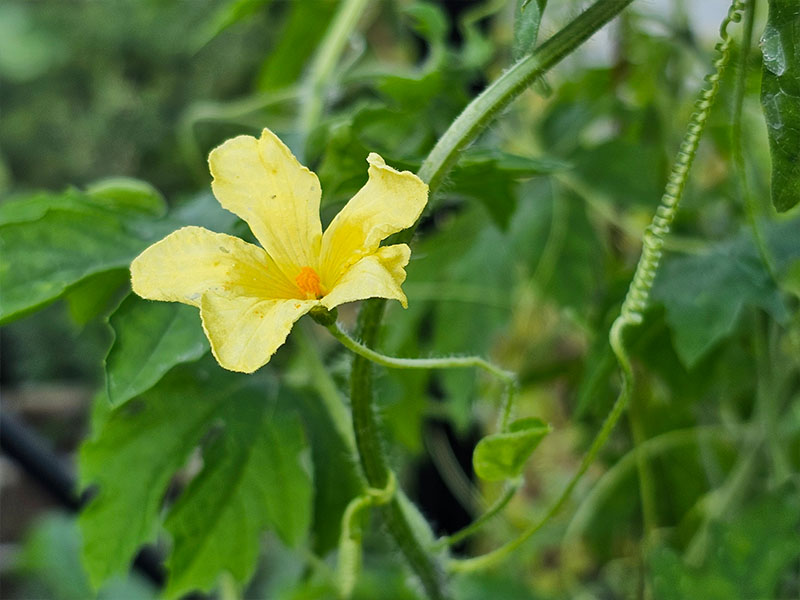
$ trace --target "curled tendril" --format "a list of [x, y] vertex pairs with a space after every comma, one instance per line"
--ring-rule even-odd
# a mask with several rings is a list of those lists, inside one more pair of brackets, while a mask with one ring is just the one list
[[472, 558], [451, 560], [448, 566], [451, 572], [470, 572], [487, 568], [501, 561], [533, 535], [563, 507], [578, 482], [598, 455], [625, 409], [633, 388], [633, 373], [629, 356], [624, 344], [623, 334], [626, 327], [641, 324], [649, 295], [659, 267], [665, 238], [676, 215], [685, 184], [712, 106], [717, 94], [722, 73], [728, 61], [731, 39], [727, 31], [729, 25], [740, 21], [745, 4], [743, 0], [734, 0], [720, 27], [720, 40], [716, 45], [712, 72], [705, 79], [662, 197], [661, 203], [644, 235], [642, 253], [619, 315], [612, 326], [609, 339], [622, 371], [622, 388], [609, 414], [567, 486], [543, 517], [510, 542], [484, 555]]
[[716, 55], [713, 64], [713, 71], [705, 77], [704, 82], [669, 176], [661, 202], [651, 223], [644, 233], [642, 253], [619, 316], [612, 327], [610, 337], [611, 345], [624, 372], [630, 372], [630, 364], [622, 337], [623, 331], [627, 326], [640, 324], [643, 320], [643, 312], [647, 306], [651, 290], [662, 258], [664, 242], [676, 215], [692, 163], [713, 104], [718, 93], [721, 76], [729, 58], [731, 38], [727, 30], [730, 23], [740, 23], [745, 5], [744, 1], [734, 0], [720, 26], [720, 39], [715, 48]]

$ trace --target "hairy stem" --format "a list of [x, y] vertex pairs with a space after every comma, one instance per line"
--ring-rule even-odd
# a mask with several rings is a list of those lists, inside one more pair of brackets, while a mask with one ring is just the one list
[[599, 0], [533, 52], [516, 63], [469, 104], [438, 141], [421, 166], [418, 175], [429, 184], [432, 192], [436, 190], [456, 161], [462, 150], [482, 132], [497, 113], [505, 107], [534, 81], [575, 49], [630, 4], [634, 0]]
[[475, 356], [425, 358], [400, 358], [387, 356], [374, 350], [352, 338], [337, 322], [328, 327], [331, 334], [347, 348], [356, 354], [374, 363], [388, 368], [405, 369], [441, 369], [464, 368], [479, 368], [508, 384], [514, 384], [516, 380], [515, 374], [505, 370], [482, 358]]
[[[370, 487], [385, 488], [390, 476], [373, 402], [373, 367], [371, 362], [360, 355], [356, 355], [351, 370], [351, 407], [358, 454], [366, 478]], [[414, 572], [422, 584], [429, 598], [436, 600], [447, 598], [443, 573], [435, 558], [428, 552], [406, 516], [396, 495], [379, 509], [387, 528]], [[376, 341], [385, 301], [366, 303], [359, 316], [359, 329], [362, 339]]]

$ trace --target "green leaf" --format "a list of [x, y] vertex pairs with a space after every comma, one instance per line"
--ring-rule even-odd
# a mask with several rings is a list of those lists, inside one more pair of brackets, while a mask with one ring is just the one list
[[83, 600], [93, 596], [90, 586], [79, 560], [80, 540], [75, 522], [62, 515], [52, 515], [40, 521], [29, 534], [17, 563], [17, 567], [32, 576], [36, 575], [39, 579], [38, 583], [47, 587], [48, 596], [60, 600]]
[[288, 545], [297, 545], [306, 535], [310, 524], [312, 485], [305, 461], [305, 439], [296, 417], [267, 414], [268, 405], [258, 392], [238, 396], [227, 407], [224, 430], [204, 454], [204, 468], [183, 493], [170, 512], [165, 526], [173, 538], [174, 549], [168, 564], [170, 575], [165, 594], [169, 598], [176, 598], [192, 590], [211, 591], [221, 573], [228, 572], [239, 582], [248, 581], [255, 567], [259, 548], [259, 533], [271, 525]]
[[533, 51], [538, 35], [542, 15], [547, 4], [547, 0], [517, 0], [515, 12], [514, 25], [514, 35], [512, 45], [512, 56], [514, 63], [527, 54]]
[[193, 589], [210, 590], [223, 572], [228, 572], [241, 584], [251, 576], [258, 553], [258, 541], [264, 530], [272, 527], [287, 544], [296, 545], [306, 537], [311, 518], [312, 488], [304, 434], [290, 403], [277, 401], [273, 380], [264, 375], [249, 376], [223, 371], [210, 359], [175, 368], [152, 390], [96, 421], [100, 430], [82, 446], [80, 458], [81, 484], [98, 484], [97, 494], [79, 517], [84, 540], [83, 560], [94, 588], [114, 573], [126, 570], [138, 547], [154, 540], [159, 529], [163, 500], [170, 481], [198, 446], [205, 446], [203, 467], [168, 512], [166, 524], [173, 538], [168, 595], [173, 597]]
[[494, 55], [498, 47], [486, 30], [487, 20], [505, 8], [503, 2], [489, 2], [482, 4], [478, 4], [464, 11], [459, 23], [459, 28], [463, 41], [459, 55], [460, 62], [466, 70], [485, 68]]
[[550, 432], [551, 427], [539, 418], [525, 418], [512, 422], [508, 432], [489, 435], [480, 440], [473, 454], [473, 467], [476, 474], [483, 479], [490, 481], [497, 481], [517, 477], [522, 471], [526, 461], [542, 440]]
[[773, 204], [779, 212], [788, 210], [800, 202], [800, 14], [795, 0], [770, 0], [767, 25], [761, 40], [763, 59], [761, 102], [768, 130], [772, 167], [771, 195]]
[[[136, 221], [146, 217], [142, 213], [152, 213], [156, 202], [147, 194], [119, 193], [119, 186], [113, 194], [107, 186], [104, 193], [92, 194], [69, 190], [61, 194], [42, 193], [29, 198], [6, 203], [0, 206], [0, 287], [0, 322], [6, 322], [59, 297], [72, 285], [94, 274], [125, 267], [149, 242], [154, 228], [137, 227]], [[133, 197], [144, 201], [138, 205]]]
[[83, 561], [95, 589], [112, 574], [127, 571], [131, 560], [140, 546], [155, 539], [158, 528], [162, 502], [169, 482], [213, 424], [217, 422], [224, 410], [246, 394], [249, 386], [259, 386], [258, 378], [239, 376], [222, 371], [212, 361], [175, 369], [156, 387], [138, 399], [115, 410], [102, 421], [102, 426], [81, 448], [79, 463], [82, 486], [97, 484], [99, 489], [79, 518], [84, 541]]
[[800, 298], [800, 260], [793, 263], [787, 270], [785, 275], [781, 283], [784, 290]]
[[[666, 320], [671, 329], [676, 352], [686, 367], [691, 368], [715, 345], [733, 332], [745, 306], [758, 306], [771, 313], [776, 320], [783, 321], [787, 316], [787, 310], [776, 285], [771, 279], [749, 235], [744, 234], [734, 239], [711, 245], [707, 252], [699, 255], [672, 257], [666, 260], [656, 279], [652, 294], [654, 300], [662, 302], [666, 311]], [[781, 242], [786, 231], [797, 230], [798, 221], [784, 224], [767, 231], [768, 242], [776, 241]], [[790, 248], [776, 247], [779, 252], [776, 256], [780, 266], [788, 259]], [[794, 252], [800, 252], [795, 237]]]
[[176, 303], [155, 302], [144, 300], [131, 293], [109, 318], [109, 324], [113, 332], [114, 339], [105, 360], [106, 385], [109, 402], [118, 406], [154, 386], [174, 365], [199, 359], [209, 350], [209, 345], [203, 331], [197, 308]]

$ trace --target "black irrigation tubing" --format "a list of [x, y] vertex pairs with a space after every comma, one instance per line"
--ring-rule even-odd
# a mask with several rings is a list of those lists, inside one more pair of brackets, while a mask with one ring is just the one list
[[[88, 495], [79, 496], [76, 491], [78, 486], [74, 473], [60, 458], [43, 438], [22, 422], [19, 418], [4, 411], [0, 416], [0, 449], [65, 508], [73, 512], [78, 512], [88, 499]], [[160, 555], [151, 548], [143, 548], [134, 559], [133, 567], [158, 587], [163, 587], [166, 577], [166, 573]]]

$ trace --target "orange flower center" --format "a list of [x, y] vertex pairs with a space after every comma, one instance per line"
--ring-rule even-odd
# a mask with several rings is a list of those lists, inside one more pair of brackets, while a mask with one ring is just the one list
[[300, 291], [304, 293], [308, 299], [320, 298], [324, 295], [320, 283], [320, 277], [313, 268], [306, 266], [301, 269], [299, 274], [296, 276], [295, 281]]

